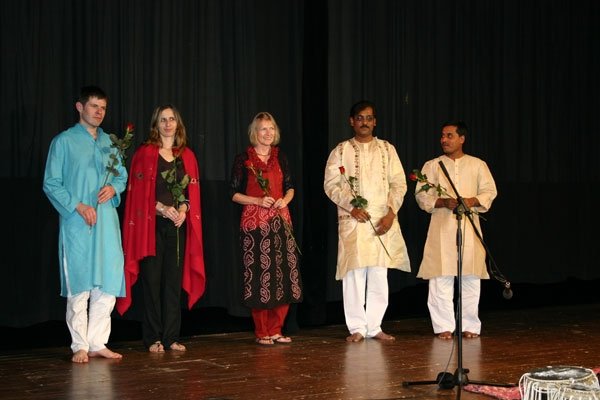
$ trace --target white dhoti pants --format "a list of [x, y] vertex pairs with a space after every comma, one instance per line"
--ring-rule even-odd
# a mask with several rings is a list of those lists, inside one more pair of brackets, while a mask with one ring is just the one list
[[111, 320], [110, 316], [115, 304], [116, 300], [115, 296], [101, 292], [99, 289], [95, 288], [90, 291], [67, 297], [66, 322], [72, 337], [72, 341], [71, 348], [74, 353], [80, 350], [91, 351], [98, 351], [106, 347], [111, 329]]
[[348, 271], [342, 280], [343, 286], [343, 299], [345, 318], [348, 329], [350, 334], [359, 333], [365, 337], [373, 337], [382, 331], [381, 326], [382, 320], [388, 305], [388, 293], [387, 268], [381, 267], [367, 267]]
[[[434, 333], [439, 333], [447, 331], [454, 332], [456, 328], [455, 310], [453, 298], [454, 298], [454, 284], [456, 277], [452, 276], [442, 276], [429, 279], [428, 307], [429, 309]], [[462, 276], [462, 309], [461, 330], [479, 334], [481, 330], [481, 322], [478, 316], [478, 307], [480, 295], [480, 286], [481, 282], [479, 277], [474, 275]]]

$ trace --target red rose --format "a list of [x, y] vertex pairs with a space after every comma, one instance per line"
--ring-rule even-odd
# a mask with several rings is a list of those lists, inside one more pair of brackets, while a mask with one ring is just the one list
[[252, 168], [253, 166], [252, 161], [250, 160], [246, 160], [244, 164], [246, 168]]
[[129, 132], [135, 131], [134, 130], [135, 128], [133, 123], [127, 123], [126, 126], [126, 131]]
[[409, 173], [409, 179], [412, 181], [417, 181], [417, 175], [415, 173], [411, 173], [410, 175]]
[[344, 175], [345, 173], [345, 168], [342, 166], [340, 166], [339, 169], [341, 174]]

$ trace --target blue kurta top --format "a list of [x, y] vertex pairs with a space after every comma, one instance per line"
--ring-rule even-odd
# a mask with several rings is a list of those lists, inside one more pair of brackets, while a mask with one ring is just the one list
[[[126, 188], [127, 172], [123, 165], [115, 166], [119, 173], [118, 177], [108, 173], [107, 166], [112, 162], [108, 155], [119, 153], [113, 146], [109, 136], [99, 127], [96, 141], [82, 125], [78, 123], [55, 137], [51, 142], [44, 175], [43, 190], [59, 214], [59, 259], [61, 282], [61, 295], [67, 297], [97, 288], [106, 293], [120, 297], [125, 295], [122, 246], [119, 220], [116, 208], [121, 202], [120, 194]], [[80, 202], [92, 206], [97, 206], [97, 223], [91, 229], [77, 211], [76, 207]], [[97, 205], [97, 194], [107, 178], [107, 183], [115, 189], [116, 195], [107, 202]]]

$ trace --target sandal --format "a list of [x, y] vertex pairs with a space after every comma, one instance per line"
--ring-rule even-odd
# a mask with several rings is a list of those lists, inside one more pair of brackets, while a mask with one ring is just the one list
[[274, 341], [270, 337], [266, 336], [268, 337], [256, 338], [255, 341], [258, 345], [268, 346], [270, 346], [274, 345]]
[[183, 352], [186, 351], [186, 347], [178, 342], [173, 342], [170, 346], [170, 348], [171, 350]]
[[270, 337], [271, 340], [275, 343], [284, 344], [288, 344], [292, 342], [292, 339], [289, 337], [284, 336], [279, 334], [280, 335], [275, 335]]
[[161, 342], [160, 341], [156, 341], [150, 346], [149, 346], [148, 350], [153, 353], [164, 353], [165, 351], [163, 346]]

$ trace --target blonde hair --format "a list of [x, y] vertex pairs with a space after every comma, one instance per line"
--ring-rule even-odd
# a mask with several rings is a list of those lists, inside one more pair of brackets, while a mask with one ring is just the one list
[[259, 122], [265, 120], [270, 121], [274, 124], [275, 130], [275, 136], [273, 141], [273, 145], [277, 145], [280, 141], [280, 131], [276, 121], [274, 117], [270, 113], [266, 112], [259, 112], [253, 119], [248, 128], [248, 134], [250, 143], [255, 147], [258, 143], [257, 138], [258, 126]]

